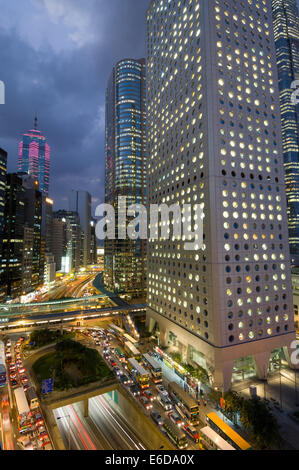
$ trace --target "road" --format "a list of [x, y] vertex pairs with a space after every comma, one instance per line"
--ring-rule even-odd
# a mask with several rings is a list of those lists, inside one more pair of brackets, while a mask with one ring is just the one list
[[78, 403], [54, 410], [54, 414], [59, 429], [65, 444], [66, 449], [75, 450], [142, 450], [146, 449], [145, 445], [141, 442], [139, 437], [135, 433], [128, 425], [121, 416], [114, 411], [103, 397], [99, 396], [89, 400], [89, 418], [84, 417], [80, 403]]

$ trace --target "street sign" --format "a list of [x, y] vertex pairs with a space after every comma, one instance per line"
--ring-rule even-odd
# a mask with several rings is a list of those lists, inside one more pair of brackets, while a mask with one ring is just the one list
[[54, 379], [52, 378], [48, 378], [50, 379], [43, 380], [42, 385], [42, 393], [44, 394], [51, 393], [53, 391], [54, 387]]

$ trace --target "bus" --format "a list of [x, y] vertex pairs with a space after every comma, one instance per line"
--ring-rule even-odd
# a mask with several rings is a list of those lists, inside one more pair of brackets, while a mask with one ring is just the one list
[[18, 413], [18, 424], [19, 432], [22, 433], [27, 432], [31, 430], [31, 415], [26, 396], [24, 391], [22, 387], [20, 387], [14, 390], [15, 399]]
[[187, 439], [185, 435], [182, 430], [173, 423], [172, 422], [169, 418], [166, 418], [163, 423], [162, 428], [165, 433], [171, 441], [175, 444], [178, 449], [183, 450], [181, 449], [186, 449], [188, 445]]
[[110, 330], [113, 335], [123, 344], [124, 342], [123, 338], [125, 333], [125, 331], [121, 328], [113, 324], [110, 324]]
[[207, 423], [215, 432], [232, 445], [235, 449], [240, 450], [251, 450], [251, 445], [247, 442], [227, 424], [215, 413], [213, 412], [207, 415], [206, 418]]
[[210, 427], [208, 426], [207, 426], [199, 430], [200, 438], [200, 442], [202, 447], [207, 450], [223, 450], [221, 451], [230, 450], [237, 450], [233, 447]]
[[115, 354], [121, 362], [126, 362], [126, 359], [124, 354], [120, 348], [118, 347], [116, 348], [115, 349]]
[[175, 382], [170, 382], [168, 385], [168, 391], [171, 396], [176, 398], [180, 403], [180, 407], [184, 413], [186, 418], [189, 420], [190, 424], [195, 425], [199, 424], [199, 405], [195, 401], [195, 400], [190, 397], [187, 392], [186, 392]]
[[32, 410], [39, 408], [39, 401], [34, 388], [32, 387], [30, 387], [27, 391], [27, 397], [30, 408]]
[[162, 368], [154, 358], [148, 354], [144, 354], [143, 357], [143, 361], [150, 371], [152, 375], [153, 381], [153, 382], [157, 384], [162, 382]]
[[1, 340], [0, 342], [0, 387], [4, 387], [6, 385], [7, 381], [6, 365], [5, 354], [5, 347], [3, 342]]
[[136, 380], [142, 389], [150, 388], [149, 387], [149, 382], [150, 374], [138, 363], [136, 359], [132, 358], [129, 358], [127, 364], [129, 372], [134, 376], [135, 376]]
[[128, 341], [124, 343], [124, 350], [126, 354], [130, 357], [139, 358], [143, 355], [141, 353], [135, 346], [135, 345]]
[[123, 334], [125, 341], [129, 341], [131, 343], [136, 346], [138, 345], [139, 341], [134, 338], [128, 334], [126, 333], [124, 333], [124, 336]]

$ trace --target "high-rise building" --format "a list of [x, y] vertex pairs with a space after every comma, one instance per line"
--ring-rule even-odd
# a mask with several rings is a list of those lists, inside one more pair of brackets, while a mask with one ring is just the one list
[[[115, 210], [116, 220], [118, 220], [118, 197], [126, 197], [126, 208], [133, 204], [146, 204], [146, 198], [146, 100], [145, 60], [124, 59], [117, 63], [113, 70], [108, 83], [106, 94], [106, 135], [105, 158], [105, 203], [112, 205]], [[115, 240], [105, 239], [105, 274], [104, 278], [106, 286], [111, 290], [133, 297], [141, 297], [145, 295], [146, 289], [146, 240], [132, 240], [128, 238], [120, 239], [117, 228]]]
[[46, 139], [37, 128], [37, 118], [35, 118], [34, 129], [30, 130], [24, 135], [19, 145], [18, 172], [23, 173], [27, 173], [33, 176], [39, 183], [39, 187], [41, 192], [44, 196], [48, 196], [49, 188], [50, 166], [50, 148], [46, 141]]
[[52, 225], [53, 209], [53, 205], [54, 201], [52, 199], [43, 196], [42, 209], [42, 236], [45, 242], [45, 250], [47, 254], [51, 254], [52, 240]]
[[56, 265], [56, 270], [61, 272], [62, 264], [62, 258], [67, 256], [68, 250], [68, 245], [70, 237], [70, 233], [68, 229], [68, 225], [66, 219], [56, 219], [53, 213], [52, 230], [52, 246], [51, 251], [54, 257], [54, 261]]
[[[2, 255], [2, 244], [3, 236], [4, 220], [5, 204], [6, 182], [7, 160], [7, 153], [0, 147], [0, 260]], [[5, 290], [4, 281], [2, 278], [1, 268], [0, 270], [0, 302], [4, 301], [5, 297]]]
[[81, 260], [81, 265], [86, 267], [90, 262], [90, 255], [91, 233], [91, 228], [90, 224], [91, 218], [91, 195], [86, 191], [78, 191], [72, 190], [69, 195], [69, 211], [76, 212], [79, 216], [83, 239], [82, 253]]
[[5, 202], [6, 181], [7, 163], [7, 152], [0, 148], [0, 252], [1, 254], [1, 249], [3, 233], [4, 216]]
[[7, 174], [6, 179], [6, 192], [5, 201], [4, 224], [4, 232], [1, 263], [1, 270], [4, 282], [5, 290], [5, 299], [9, 298], [13, 299], [22, 295], [23, 278], [22, 275], [23, 257], [24, 235], [24, 190], [22, 178], [15, 174]]
[[299, 17], [297, 0], [272, 0], [273, 19], [279, 81], [280, 101], [283, 142], [283, 149], [288, 212], [289, 238], [291, 257], [292, 265], [299, 266], [299, 103], [293, 102], [292, 97], [294, 90], [291, 85], [299, 78]]
[[97, 247], [96, 228], [96, 220], [94, 219], [92, 219], [90, 223], [91, 227], [91, 235], [90, 254], [90, 261], [92, 264], [96, 264], [97, 262]]
[[54, 219], [59, 219], [66, 223], [67, 241], [67, 252], [63, 256], [64, 258], [68, 258], [68, 262], [69, 270], [77, 270], [80, 268], [81, 264], [82, 245], [80, 219], [78, 213], [71, 211], [60, 210], [53, 213]]
[[[23, 181], [24, 193], [24, 226], [33, 230], [32, 260], [31, 273], [31, 282], [27, 281], [27, 292], [34, 291], [39, 285], [43, 283], [44, 276], [45, 246], [44, 242], [42, 239], [42, 195], [40, 191], [38, 182], [32, 175], [24, 174], [19, 174]], [[26, 247], [29, 248], [29, 242], [31, 238], [28, 235]]]
[[[278, 83], [272, 17], [271, 0], [171, 0], [153, 0], [147, 14], [147, 106], [148, 128], [148, 202], [152, 204], [200, 204], [203, 211], [204, 245], [193, 251], [185, 250], [184, 240], [150, 240], [148, 244], [148, 300], [147, 323], [150, 331], [155, 331], [163, 346], [174, 345], [185, 359], [205, 367], [214, 386], [228, 389], [243, 365], [247, 367], [245, 374], [253, 367], [261, 378], [266, 376], [269, 363], [277, 350], [289, 360], [291, 342], [295, 339], [286, 207]], [[190, 224], [192, 228], [200, 222], [191, 217]]]

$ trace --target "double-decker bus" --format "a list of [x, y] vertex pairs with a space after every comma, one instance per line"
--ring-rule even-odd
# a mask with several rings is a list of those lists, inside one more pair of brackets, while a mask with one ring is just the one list
[[121, 362], [126, 362], [126, 360], [125, 355], [121, 349], [122, 348], [117, 347], [116, 349], [115, 347], [115, 354]]
[[135, 347], [135, 345], [128, 341], [124, 343], [124, 350], [128, 357], [132, 357], [137, 359], [138, 361], [142, 356], [142, 355], [140, 351]]
[[200, 438], [200, 442], [202, 447], [207, 450], [223, 450], [221, 451], [228, 450], [237, 450], [233, 447], [225, 440], [210, 427], [208, 426], [207, 426], [199, 430]]
[[24, 433], [30, 431], [32, 426], [31, 423], [31, 415], [26, 396], [24, 391], [22, 387], [21, 387], [14, 390], [15, 399], [18, 412], [18, 423], [19, 431], [20, 433]]
[[207, 424], [220, 436], [224, 439], [237, 450], [251, 450], [251, 445], [247, 442], [236, 432], [215, 413], [213, 412], [207, 415], [206, 418]]
[[127, 364], [129, 372], [135, 377], [137, 382], [143, 390], [149, 387], [149, 382], [150, 374], [138, 363], [136, 359], [132, 358], [129, 358]]
[[0, 387], [4, 387], [6, 385], [7, 381], [6, 365], [5, 356], [5, 347], [3, 342], [1, 340], [0, 342]]
[[173, 423], [172, 422], [169, 418], [166, 418], [163, 423], [162, 428], [165, 433], [172, 442], [176, 445], [178, 449], [183, 449], [187, 448], [188, 444], [187, 439], [185, 435], [182, 430]]
[[179, 405], [181, 409], [190, 423], [191, 424], [195, 425], [199, 424], [199, 407], [195, 400], [190, 397], [176, 382], [170, 382], [168, 385], [168, 391], [170, 395], [175, 397], [179, 401]]
[[151, 372], [154, 383], [161, 383], [162, 381], [162, 368], [154, 358], [148, 354], [144, 354], [143, 357], [143, 361], [146, 366], [150, 371]]

